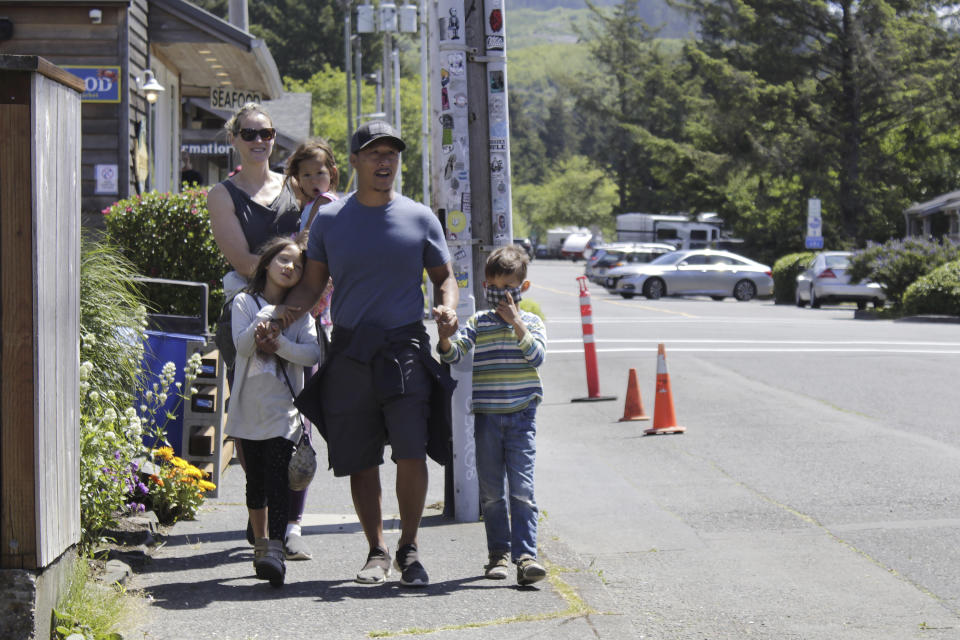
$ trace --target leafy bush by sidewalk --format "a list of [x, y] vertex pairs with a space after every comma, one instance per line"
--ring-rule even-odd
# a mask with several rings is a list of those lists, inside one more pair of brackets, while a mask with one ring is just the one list
[[[146, 380], [141, 370], [146, 316], [143, 299], [137, 286], [134, 267], [113, 247], [84, 238], [81, 245], [80, 296], [80, 317], [79, 426], [81, 549], [91, 549], [100, 539], [104, 530], [113, 526], [124, 513], [142, 511], [150, 488], [144, 481], [139, 461], [148, 453], [143, 439], [152, 444], [164, 441], [167, 417], [162, 411], [169, 392], [188, 398], [200, 361], [199, 355], [191, 359], [185, 376], [187, 390], [170, 389], [176, 365], [167, 362], [158, 380]], [[199, 504], [203, 497], [195, 495], [205, 486], [193, 486], [191, 500]], [[145, 403], [137, 407], [134, 401], [147, 386]], [[163, 506], [162, 498], [153, 501]]]
[[890, 240], [881, 245], [872, 243], [865, 249], [854, 253], [851, 258], [848, 273], [852, 282], [870, 280], [881, 285], [889, 302], [897, 308], [901, 307], [904, 295], [908, 287], [921, 277], [948, 262], [960, 259], [960, 247], [946, 240], [934, 241], [916, 238], [909, 238], [904, 240]]
[[[148, 277], [208, 283], [210, 292], [209, 309], [219, 310], [223, 303], [222, 276], [230, 269], [215, 242], [210, 228], [206, 188], [196, 188], [177, 193], [162, 193], [154, 191], [119, 201], [103, 210], [109, 239], [122, 249], [124, 256], [133, 263], [140, 274]], [[144, 288], [152, 312], [192, 316], [200, 315], [196, 295], [180, 287], [150, 284]]]
[[791, 304], [795, 303], [796, 283], [796, 278], [801, 273], [816, 254], [808, 251], [788, 254], [778, 259], [772, 267], [772, 275], [774, 283], [774, 299], [776, 304]]
[[943, 314], [960, 316], [960, 259], [943, 265], [928, 274], [921, 277], [908, 287], [903, 297], [904, 312], [911, 315], [928, 314]]

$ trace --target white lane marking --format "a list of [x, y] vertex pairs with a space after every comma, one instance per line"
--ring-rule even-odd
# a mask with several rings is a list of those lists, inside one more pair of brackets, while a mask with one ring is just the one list
[[[678, 347], [670, 347], [669, 352], [690, 352], [705, 353], [709, 352], [738, 353], [864, 353], [891, 354], [921, 354], [944, 355], [960, 355], [960, 350], [903, 349], [865, 348], [861, 349], [855, 348], [759, 348], [743, 347], [729, 348], [695, 347], [690, 348]], [[596, 349], [596, 353], [616, 353], [639, 352], [652, 353], [652, 348], [626, 348]], [[547, 349], [547, 355], [578, 354], [583, 354], [583, 349]]]
[[[664, 343], [679, 344], [745, 344], [768, 345], [883, 345], [892, 346], [896, 345], [917, 347], [924, 346], [935, 346], [960, 347], [960, 341], [942, 342], [914, 341], [849, 340], [761, 340], [739, 339], [674, 339], [670, 338], [640, 339], [624, 338], [626, 339], [595, 339], [596, 344], [602, 343], [625, 344], [629, 343], [652, 344]], [[583, 341], [579, 338], [570, 338], [568, 339], [548, 339], [548, 344], [571, 343], [577, 343]]]

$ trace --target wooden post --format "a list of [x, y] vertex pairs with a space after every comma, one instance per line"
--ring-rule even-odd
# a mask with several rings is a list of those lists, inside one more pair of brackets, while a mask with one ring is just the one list
[[83, 82], [38, 56], [0, 56], [0, 129], [7, 137], [0, 150], [0, 336], [0, 564], [3, 569], [44, 569], [79, 541], [79, 439], [78, 435], [80, 164], [80, 102]]

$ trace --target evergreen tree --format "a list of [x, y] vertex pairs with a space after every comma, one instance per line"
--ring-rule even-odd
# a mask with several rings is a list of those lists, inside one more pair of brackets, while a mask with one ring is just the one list
[[932, 164], [943, 160], [945, 148], [956, 148], [957, 122], [945, 97], [957, 90], [958, 39], [940, 16], [949, 3], [924, 0], [896, 0], [813, 2], [806, 0], [690, 0], [686, 6], [695, 14], [701, 27], [700, 38], [687, 49], [688, 60], [704, 76], [704, 88], [713, 101], [713, 129], [741, 172], [749, 166], [756, 177], [757, 200], [790, 205], [799, 234], [806, 211], [803, 200], [814, 195], [823, 199], [828, 231], [837, 242], [885, 238], [898, 233], [903, 209], [915, 193], [917, 175], [904, 171], [904, 164], [914, 164], [922, 175], [931, 171]]

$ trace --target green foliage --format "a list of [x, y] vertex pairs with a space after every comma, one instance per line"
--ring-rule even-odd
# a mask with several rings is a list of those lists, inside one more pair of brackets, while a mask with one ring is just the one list
[[924, 275], [908, 286], [903, 296], [903, 308], [905, 313], [910, 315], [927, 314], [942, 314], [960, 316], [960, 259], [945, 264]]
[[796, 286], [796, 278], [806, 267], [816, 254], [812, 252], [801, 252], [786, 255], [777, 260], [772, 267], [772, 275], [774, 283], [774, 299], [776, 304], [791, 304], [795, 302]]
[[538, 316], [541, 320], [545, 322], [546, 318], [539, 303], [535, 301], [525, 298], [523, 298], [518, 304], [519, 309], [532, 313]]
[[548, 228], [558, 225], [598, 226], [607, 234], [611, 234], [616, 220], [610, 215], [617, 200], [616, 187], [603, 170], [581, 156], [571, 156], [563, 159], [549, 169], [542, 184], [525, 184], [517, 186], [513, 192], [513, 216], [523, 222], [517, 227], [527, 229], [530, 234], [542, 237]]
[[91, 388], [103, 395], [114, 394], [120, 404], [129, 405], [137, 392], [143, 348], [143, 340], [146, 323], [145, 299], [135, 279], [137, 274], [134, 265], [122, 255], [120, 249], [108, 243], [95, 241], [89, 236], [84, 236], [81, 240], [80, 288], [80, 335], [84, 338], [81, 347], [81, 361], [89, 361], [92, 365], [88, 380]]
[[64, 593], [54, 609], [55, 624], [53, 640], [62, 640], [77, 634], [85, 640], [123, 640], [122, 631], [132, 629], [141, 621], [140, 617], [146, 606], [143, 599], [120, 588], [102, 588], [92, 576], [88, 560], [81, 556], [75, 562]]
[[116, 249], [85, 237], [81, 243], [80, 290], [80, 368], [79, 411], [81, 547], [88, 548], [98, 541], [103, 530], [115, 523], [118, 512], [140, 508], [133, 494], [138, 483], [136, 459], [142, 454], [140, 418], [131, 406], [139, 388], [146, 311], [134, 279], [134, 268]]
[[[346, 103], [346, 87], [342, 70], [326, 64], [306, 80], [285, 79], [285, 90], [292, 92], [308, 92], [312, 94], [312, 129], [314, 134], [327, 140], [332, 146], [340, 173], [340, 190], [348, 190], [352, 173], [347, 146]], [[402, 156], [402, 190], [404, 194], [417, 200], [422, 200], [422, 174], [421, 103], [421, 88], [419, 75], [401, 73], [401, 133], [407, 146]], [[370, 112], [375, 109], [376, 91], [375, 86], [363, 85], [363, 111]]]
[[[701, 39], [689, 43], [685, 56], [702, 89], [704, 122], [711, 134], [700, 147], [729, 155], [729, 164], [714, 176], [719, 185], [734, 171], [754, 175], [753, 198], [761, 218], [771, 213], [799, 218], [805, 210], [802, 200], [815, 196], [822, 200], [825, 238], [830, 246], [860, 245], [867, 239], [886, 239], [901, 232], [903, 208], [932, 189], [940, 189], [946, 175], [952, 175], [951, 189], [959, 178], [956, 161], [950, 158], [959, 137], [954, 109], [941, 99], [957, 86], [956, 59], [960, 43], [939, 14], [948, 8], [948, 3], [911, 0], [895, 3], [771, 3], [760, 0], [743, 0], [731, 6], [711, 0], [692, 0], [687, 4], [699, 22]], [[728, 201], [717, 206], [738, 231], [753, 228]], [[773, 226], [756, 240], [771, 245], [779, 241]], [[784, 193], [784, 181], [792, 186]]]
[[[214, 240], [210, 227], [207, 206], [207, 188], [185, 190], [181, 193], [162, 193], [154, 191], [122, 200], [104, 210], [108, 238], [121, 249], [124, 255], [142, 275], [150, 277], [208, 283], [209, 289], [209, 309], [220, 309], [223, 303], [222, 276], [230, 269]], [[199, 296], [189, 288], [158, 284], [147, 284], [144, 289], [151, 311], [158, 313], [191, 316], [200, 316]]]
[[900, 307], [907, 288], [921, 277], [946, 263], [960, 259], [960, 247], [947, 241], [933, 241], [916, 238], [909, 238], [905, 240], [890, 240], [883, 244], [872, 243], [865, 249], [854, 253], [851, 258], [848, 273], [852, 281], [871, 280], [881, 285], [890, 303], [896, 307]]
[[[79, 439], [81, 549], [90, 549], [101, 540], [104, 530], [114, 526], [123, 513], [144, 511], [150, 488], [141, 480], [140, 461], [145, 454], [144, 440], [156, 442], [164, 439], [168, 415], [163, 412], [168, 393], [181, 393], [170, 389], [176, 365], [167, 362], [157, 381], [144, 379], [141, 372], [146, 318], [143, 299], [136, 285], [134, 266], [111, 245], [84, 238], [81, 245], [80, 298]], [[188, 386], [195, 377], [200, 358], [192, 357], [184, 377]], [[135, 401], [141, 394], [145, 398], [137, 411]]]

